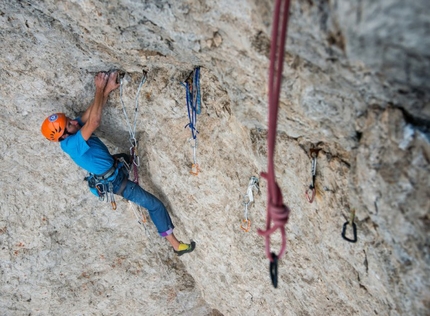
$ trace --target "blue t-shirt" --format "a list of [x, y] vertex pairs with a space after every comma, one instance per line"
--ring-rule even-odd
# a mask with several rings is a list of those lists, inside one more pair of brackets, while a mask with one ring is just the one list
[[[112, 167], [114, 160], [105, 144], [97, 137], [93, 133], [87, 141], [83, 138], [80, 129], [76, 134], [70, 135], [59, 143], [63, 151], [68, 154], [77, 165], [91, 173], [98, 175], [101, 175], [105, 173]], [[77, 118], [78, 121], [81, 126], [83, 125], [81, 119]]]

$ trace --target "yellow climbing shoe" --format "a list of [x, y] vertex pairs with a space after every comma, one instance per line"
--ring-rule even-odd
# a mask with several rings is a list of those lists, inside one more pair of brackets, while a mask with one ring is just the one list
[[194, 241], [191, 241], [190, 244], [186, 244], [181, 242], [180, 243], [178, 250], [174, 250], [175, 253], [179, 256], [183, 255], [183, 254], [191, 252], [195, 249], [195, 245], [196, 245]]

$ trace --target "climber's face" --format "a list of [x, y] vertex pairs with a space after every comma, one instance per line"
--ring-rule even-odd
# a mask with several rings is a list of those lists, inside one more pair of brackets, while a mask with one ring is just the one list
[[77, 120], [73, 120], [67, 117], [67, 121], [66, 126], [64, 133], [61, 137], [60, 139], [62, 140], [68, 137], [70, 136], [68, 135], [73, 135], [77, 133], [80, 129], [81, 127], [78, 122]]

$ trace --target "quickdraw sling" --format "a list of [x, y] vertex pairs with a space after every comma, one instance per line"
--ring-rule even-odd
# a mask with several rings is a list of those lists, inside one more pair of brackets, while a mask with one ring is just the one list
[[198, 132], [197, 127], [197, 114], [201, 114], [201, 104], [200, 81], [200, 67], [196, 67], [193, 72], [182, 85], [186, 88], [186, 100], [189, 123], [185, 127], [189, 127], [191, 131], [192, 137], [191, 139], [195, 142], [191, 146], [193, 149], [193, 162], [192, 167], [190, 173], [197, 176], [200, 171], [196, 156], [197, 146], [197, 136]]
[[130, 166], [128, 166], [130, 170], [133, 169], [133, 177], [134, 175], [133, 182], [138, 183], [138, 168], [140, 164], [140, 160], [138, 154], [138, 144], [136, 138], [136, 133], [137, 117], [139, 102], [140, 91], [147, 78], [147, 73], [143, 70], [143, 75], [140, 83], [138, 89], [135, 100], [134, 116], [134, 120], [133, 127], [130, 123], [125, 107], [123, 100], [123, 95], [124, 77], [120, 77], [120, 99], [122, 106], [123, 111], [128, 128], [129, 132], [129, 140], [131, 144], [130, 151], [131, 159]]

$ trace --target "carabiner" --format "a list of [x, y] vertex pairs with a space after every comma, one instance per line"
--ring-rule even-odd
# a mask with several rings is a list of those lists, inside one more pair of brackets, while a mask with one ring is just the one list
[[[305, 194], [307, 199], [309, 203], [312, 203], [314, 199], [316, 191], [314, 186], [313, 188], [312, 185], [310, 185], [308, 190], [306, 190]], [[309, 195], [309, 191], [311, 191], [311, 198]]]
[[105, 196], [105, 188], [103, 184], [101, 183], [96, 183], [95, 187], [96, 187], [98, 194], [100, 202], [101, 201], [103, 201]]
[[137, 151], [138, 145], [137, 147], [137, 142], [135, 138], [130, 139], [130, 141], [132, 145], [130, 148], [130, 154], [132, 158], [132, 164], [133, 164], [138, 167], [140, 166], [140, 159]]
[[353, 239], [346, 237], [346, 229], [349, 223], [348, 221], [343, 224], [342, 235], [343, 239], [344, 239], [349, 242], [353, 243], [357, 242], [357, 231], [356, 224], [354, 222], [352, 223], [353, 233]]
[[[355, 217], [355, 210], [351, 211], [350, 220], [344, 223], [343, 225], [342, 234], [341, 234], [343, 238], [344, 239], [349, 242], [353, 243], [357, 242], [357, 230], [356, 225], [354, 221]], [[346, 229], [348, 225], [349, 224], [352, 226], [353, 230], [353, 239], [346, 237]]]
[[129, 140], [130, 142], [132, 147], [137, 147], [137, 141], [135, 137], [131, 137]]
[[197, 164], [192, 164], [192, 165], [191, 169], [190, 174], [197, 176], [201, 170], [200, 169], [198, 164], [196, 163]]
[[147, 221], [147, 219], [144, 213], [141, 211], [142, 223], [146, 223]]
[[140, 157], [135, 153], [134, 159], [133, 160], [133, 164], [137, 167], [141, 166], [140, 165]]
[[271, 280], [274, 287], [275, 288], [277, 288], [278, 276], [278, 258], [276, 254], [272, 252], [271, 254], [272, 256], [273, 261], [270, 261], [269, 269], [270, 273]]
[[241, 226], [240, 226], [242, 230], [246, 231], [244, 232], [249, 232], [251, 227], [251, 222], [249, 219], [245, 219], [241, 221], [248, 226], [244, 227], [243, 227], [241, 223]]

